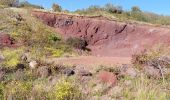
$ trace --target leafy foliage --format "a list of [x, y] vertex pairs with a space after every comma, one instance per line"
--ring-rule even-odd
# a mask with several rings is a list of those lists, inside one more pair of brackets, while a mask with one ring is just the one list
[[78, 38], [74, 37], [76, 38], [71, 37], [67, 39], [66, 42], [67, 44], [77, 49], [85, 50], [87, 45], [87, 43], [84, 39]]
[[89, 8], [85, 9], [80, 9], [74, 12], [82, 15], [97, 16], [103, 16], [109, 18], [114, 18], [112, 17], [116, 18], [115, 17], [119, 19], [121, 21], [133, 20], [138, 21], [150, 23], [154, 24], [163, 25], [170, 25], [170, 16], [159, 15], [151, 12], [145, 12], [141, 10], [138, 6], [135, 6], [131, 8], [131, 11], [124, 11], [121, 6], [117, 6], [110, 3], [102, 7], [98, 6], [94, 5], [96, 6], [90, 6]]
[[5, 59], [2, 64], [4, 67], [11, 69], [15, 69], [16, 65], [20, 62], [20, 54], [23, 54], [21, 53], [22, 51], [21, 49], [11, 50], [7, 50], [9, 49], [5, 50], [1, 53], [4, 55]]
[[57, 12], [61, 12], [62, 10], [61, 6], [55, 3], [52, 5], [52, 7], [53, 11]]
[[14, 6], [18, 6], [19, 4], [19, 0], [0, 0], [0, 5], [6, 5], [11, 7]]
[[80, 92], [75, 85], [67, 81], [62, 79], [63, 80], [61, 80], [56, 84], [55, 89], [55, 93], [54, 91], [56, 99], [59, 100], [73, 100], [80, 99], [81, 93]]

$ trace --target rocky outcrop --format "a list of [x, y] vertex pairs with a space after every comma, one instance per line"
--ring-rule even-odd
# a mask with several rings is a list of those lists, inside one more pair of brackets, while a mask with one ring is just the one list
[[149, 48], [153, 46], [161, 43], [169, 45], [170, 43], [170, 29], [167, 28], [157, 27], [149, 25], [142, 25], [138, 24], [126, 23], [108, 20], [109, 19], [99, 18], [94, 18], [79, 16], [67, 15], [61, 14], [57, 14], [44, 12], [34, 11], [32, 14], [43, 21], [46, 24], [52, 27], [53, 27], [59, 32], [66, 38], [70, 37], [78, 37], [82, 38], [86, 40], [88, 44], [88, 47], [92, 50], [92, 54], [94, 55], [107, 56], [130, 56], [132, 53], [143, 50], [145, 48]]

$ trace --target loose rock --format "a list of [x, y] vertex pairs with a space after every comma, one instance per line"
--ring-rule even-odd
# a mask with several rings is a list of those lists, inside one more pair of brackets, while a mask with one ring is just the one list
[[34, 69], [38, 67], [38, 65], [37, 61], [31, 61], [29, 64], [30, 69]]
[[70, 68], [65, 68], [67, 69], [64, 69], [63, 73], [68, 76], [74, 75], [75, 74], [74, 70]]

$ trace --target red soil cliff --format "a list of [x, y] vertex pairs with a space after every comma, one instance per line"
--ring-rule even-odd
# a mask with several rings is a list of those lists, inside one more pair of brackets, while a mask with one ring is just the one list
[[126, 23], [108, 20], [103, 18], [93, 18], [78, 16], [68, 15], [62, 14], [58, 14], [43, 12], [34, 11], [32, 14], [39, 19], [40, 19], [46, 24], [50, 26], [55, 28], [58, 31], [66, 38], [72, 36], [80, 37], [85, 39], [88, 43], [88, 47], [92, 50], [92, 54], [94, 55], [107, 56], [130, 56], [135, 52], [143, 50], [145, 48], [149, 48], [155, 45], [163, 43], [169, 45], [170, 43], [170, 29], [161, 27], [156, 27], [148, 25], [143, 25]]

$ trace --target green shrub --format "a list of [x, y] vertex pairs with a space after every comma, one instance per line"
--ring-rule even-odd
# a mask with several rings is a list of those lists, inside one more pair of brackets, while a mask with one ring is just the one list
[[0, 5], [6, 5], [11, 7], [12, 6], [18, 6], [19, 4], [19, 0], [0, 0]]
[[50, 40], [56, 42], [56, 41], [60, 41], [62, 39], [60, 37], [54, 34], [52, 34], [48, 37], [49, 39]]
[[121, 14], [123, 11], [121, 6], [115, 6], [112, 4], [109, 3], [105, 5], [106, 12], [107, 11], [111, 13], [114, 13]]
[[21, 81], [13, 81], [11, 82], [6, 85], [5, 92], [5, 99], [9, 98], [10, 97], [12, 98], [10, 99], [21, 100], [27, 99], [31, 96], [32, 84], [31, 82]]
[[52, 7], [53, 11], [58, 12], [56, 11], [61, 12], [62, 10], [61, 6], [55, 3], [52, 5]]
[[81, 100], [80, 97], [81, 99], [81, 94], [77, 87], [73, 84], [72, 83], [65, 80], [60, 80], [56, 85], [54, 88], [55, 89], [54, 92], [55, 98], [58, 100]]
[[45, 49], [50, 52], [53, 57], [59, 57], [63, 55], [64, 54], [64, 50], [60, 49], [48, 48]]
[[67, 44], [77, 49], [85, 50], [87, 45], [87, 43], [84, 39], [78, 38], [74, 37], [76, 38], [71, 37], [67, 39], [66, 42]]
[[2, 63], [3, 67], [5, 67], [11, 69], [15, 69], [17, 64], [20, 63], [20, 57], [23, 51], [21, 50], [23, 49], [14, 49], [16, 50], [12, 49], [5, 49], [7, 50], [3, 50], [2, 53], [5, 59]]
[[155, 80], [149, 79], [145, 76], [141, 76], [131, 80], [132, 83], [130, 85], [126, 86], [127, 85], [122, 85], [123, 88], [121, 92], [122, 93], [122, 97], [127, 100], [133, 100], [131, 99], [138, 100], [157, 100], [155, 99], [162, 100], [168, 100], [168, 94], [169, 96], [168, 92], [165, 92], [163, 88], [166, 86], [165, 84], [160, 82], [159, 80]]
[[31, 8], [44, 9], [42, 6], [32, 4], [27, 1], [23, 1], [25, 2], [20, 2], [20, 6], [18, 7]]
[[151, 49], [145, 50], [139, 53], [133, 54], [132, 57], [132, 63], [135, 64], [145, 64], [149, 61], [154, 60], [152, 59], [158, 58], [164, 55], [168, 55], [170, 52], [169, 53], [170, 48], [167, 46], [160, 45], [156, 46]]
[[4, 96], [4, 84], [0, 83], [0, 100], [2, 100]]

